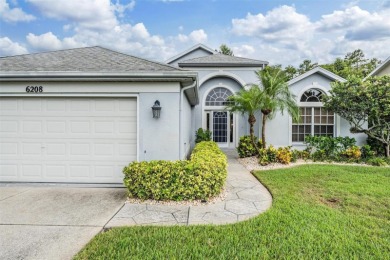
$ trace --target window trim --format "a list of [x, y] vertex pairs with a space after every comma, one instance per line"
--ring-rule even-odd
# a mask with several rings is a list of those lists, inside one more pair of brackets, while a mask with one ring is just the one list
[[[323, 102], [300, 102], [301, 96], [308, 90], [314, 88], [312, 89], [317, 89], [323, 91], [323, 94], [329, 96], [330, 93], [329, 90], [315, 82], [312, 83], [312, 84], [305, 87], [301, 89], [301, 90], [297, 96], [297, 106], [300, 107], [323, 107]], [[292, 139], [292, 131], [293, 121], [291, 116], [289, 116], [289, 145], [299, 147], [299, 146], [304, 147], [307, 145], [303, 142], [293, 142]], [[335, 137], [340, 136], [340, 117], [336, 114], [334, 114], [334, 125], [333, 136]], [[313, 123], [312, 126], [312, 133], [314, 130]]]

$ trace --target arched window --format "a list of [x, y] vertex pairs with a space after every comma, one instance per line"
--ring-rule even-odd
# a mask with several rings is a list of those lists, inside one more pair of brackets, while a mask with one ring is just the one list
[[292, 127], [292, 142], [296, 142], [301, 143], [305, 141], [305, 136], [309, 135], [324, 136], [334, 136], [335, 116], [333, 112], [325, 110], [322, 106], [322, 97], [326, 94], [322, 91], [318, 89], [312, 88], [303, 93], [300, 99], [301, 104], [300, 109], [300, 118], [298, 122], [293, 122]]
[[302, 96], [301, 97], [300, 102], [322, 102], [322, 97], [324, 94], [321, 90], [312, 88], [304, 92]]
[[228, 99], [229, 96], [233, 95], [231, 91], [223, 87], [218, 87], [213, 89], [212, 89], [208, 94], [206, 98], [205, 105], [208, 106], [224, 106], [229, 102]]

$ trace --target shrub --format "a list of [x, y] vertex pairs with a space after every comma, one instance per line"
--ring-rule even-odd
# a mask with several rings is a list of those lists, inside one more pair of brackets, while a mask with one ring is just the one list
[[312, 155], [311, 153], [311, 157], [313, 161], [324, 161], [329, 160], [329, 158], [326, 153], [325, 150], [323, 150], [319, 149], [321, 150], [316, 150]]
[[354, 138], [346, 137], [338, 137], [318, 136], [306, 136], [305, 141], [306, 144], [309, 152], [314, 152], [317, 150], [322, 150], [321, 154], [322, 153], [324, 153], [328, 160], [329, 159], [334, 159], [342, 152], [351, 147], [355, 145], [356, 141]]
[[218, 147], [216, 143], [208, 141], [209, 142], [201, 142], [196, 145], [191, 155], [191, 159], [186, 161], [165, 161], [133, 162], [123, 169], [124, 176], [124, 183], [128, 190], [129, 196], [144, 199], [167, 200], [192, 200], [196, 199], [205, 200], [220, 193], [226, 180], [227, 174], [227, 160], [225, 155]]
[[306, 160], [310, 158], [310, 153], [306, 150], [301, 151], [296, 149], [295, 149], [293, 150], [292, 151], [292, 155], [291, 162], [295, 162], [299, 159], [301, 159]]
[[257, 143], [257, 147], [258, 148], [254, 147], [251, 137], [249, 135], [245, 135], [245, 136], [240, 137], [239, 143], [237, 148], [237, 152], [238, 152], [240, 158], [255, 156], [259, 155], [258, 154], [258, 150], [262, 147], [262, 143], [261, 140], [258, 140]]
[[364, 159], [367, 159], [372, 158], [376, 155], [375, 151], [372, 150], [370, 146], [371, 145], [363, 145], [360, 149], [361, 153], [361, 157]]
[[385, 144], [384, 144], [378, 140], [370, 137], [367, 138], [367, 143], [370, 147], [373, 152], [375, 152], [376, 155], [381, 156], [385, 156], [386, 152], [385, 151]]
[[376, 158], [372, 158], [367, 160], [367, 164], [375, 166], [387, 166], [388, 164], [384, 158], [378, 157], [374, 157]]
[[271, 145], [268, 148], [264, 149], [260, 149], [259, 158], [259, 164], [264, 166], [269, 164], [272, 163], [276, 163], [277, 161], [277, 149]]
[[291, 147], [279, 147], [277, 151], [277, 162], [284, 164], [289, 164], [292, 160], [293, 154], [290, 148]]
[[343, 158], [344, 158], [349, 161], [358, 161], [361, 157], [361, 152], [360, 148], [356, 146], [351, 146], [353, 147], [348, 148], [344, 151], [340, 153], [342, 159]]
[[211, 141], [212, 132], [206, 129], [199, 128], [196, 132], [196, 136], [195, 143], [199, 143], [203, 141]]

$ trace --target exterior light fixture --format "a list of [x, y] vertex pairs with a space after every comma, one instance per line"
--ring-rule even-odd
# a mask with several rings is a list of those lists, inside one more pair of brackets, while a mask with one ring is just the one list
[[152, 107], [153, 117], [154, 118], [160, 118], [160, 116], [161, 108], [160, 103], [157, 99]]

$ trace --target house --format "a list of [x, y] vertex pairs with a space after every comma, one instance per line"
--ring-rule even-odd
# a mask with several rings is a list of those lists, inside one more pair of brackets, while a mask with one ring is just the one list
[[[267, 66], [268, 62], [245, 58], [222, 55], [201, 43], [162, 63], [154, 62], [99, 47], [89, 47], [0, 58], [0, 182], [116, 183], [122, 183], [122, 168], [131, 161], [168, 160], [184, 159], [188, 156], [194, 143], [196, 129], [203, 128], [213, 131], [213, 139], [222, 147], [235, 148], [240, 136], [250, 133], [246, 115], [228, 113], [224, 108], [229, 96], [252, 83], [258, 83], [254, 72]], [[329, 92], [331, 82], [344, 79], [318, 67], [288, 82], [292, 91], [297, 96], [303, 121], [299, 124], [292, 122], [289, 116], [279, 114], [272, 120], [268, 122], [267, 143], [277, 146], [293, 145], [298, 148], [302, 147], [304, 135], [311, 134], [342, 136], [354, 136], [361, 145], [365, 139], [365, 135], [353, 135], [349, 133], [349, 124], [344, 120], [322, 109], [321, 97]], [[258, 114], [255, 132], [260, 133], [261, 114]]]
[[376, 67], [367, 77], [374, 76], [379, 76], [390, 75], [390, 55], [386, 60]]
[[[184, 158], [189, 152], [194, 133], [191, 127], [191, 107], [199, 103], [197, 73], [182, 70], [169, 65], [150, 61], [123, 54], [100, 47], [88, 47], [75, 49], [0, 58], [0, 181], [92, 183], [121, 183], [123, 178], [122, 170], [130, 161], [159, 159], [172, 160]], [[161, 107], [159, 118], [153, 118], [152, 107], [158, 100]]]

